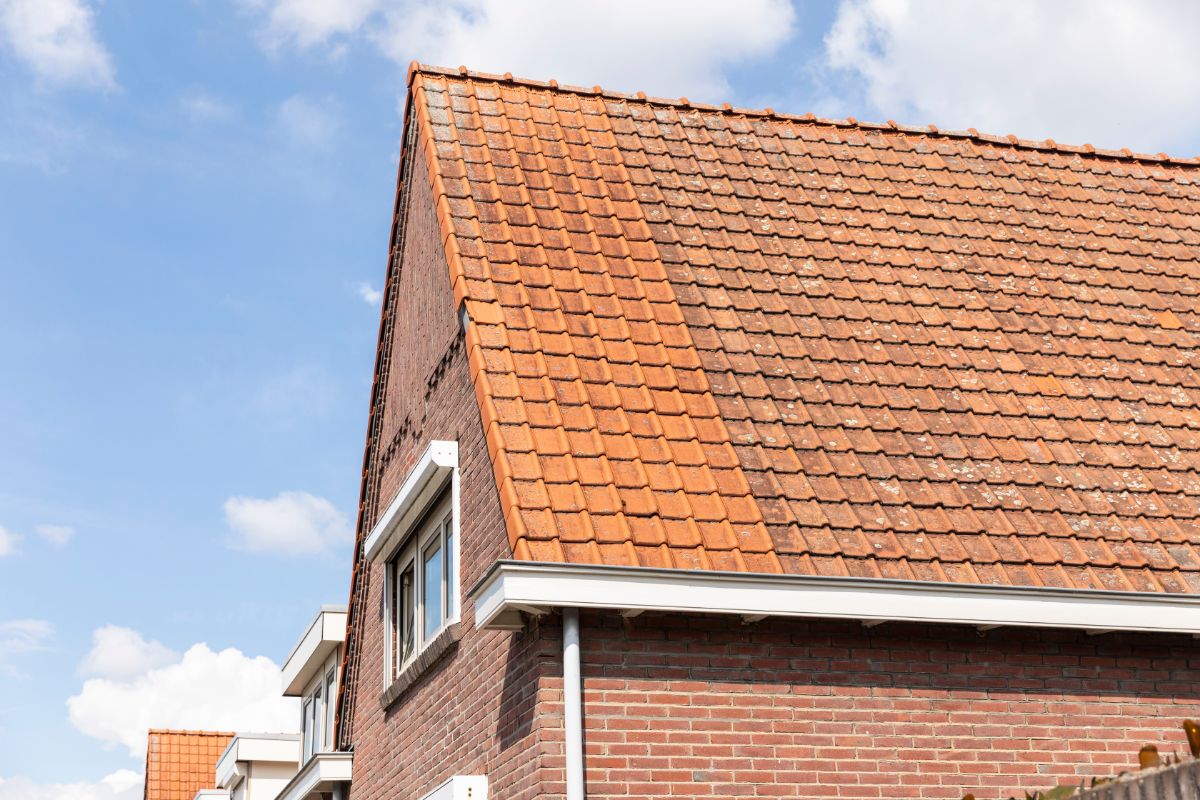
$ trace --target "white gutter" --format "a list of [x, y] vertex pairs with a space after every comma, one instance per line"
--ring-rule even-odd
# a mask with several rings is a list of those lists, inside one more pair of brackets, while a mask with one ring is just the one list
[[582, 691], [580, 661], [580, 632], [579, 609], [571, 607], [563, 608], [563, 690], [566, 768], [566, 800], [585, 800], [585, 783], [583, 755]]
[[522, 613], [542, 614], [559, 608], [616, 610], [629, 617], [645, 611], [732, 614], [751, 620], [774, 617], [849, 619], [872, 623], [898, 621], [963, 624], [984, 627], [1009, 626], [1083, 629], [1095, 632], [1122, 631], [1186, 633], [1200, 636], [1200, 595], [1060, 589], [1055, 588], [958, 584], [896, 580], [737, 573], [694, 570], [498, 561], [470, 592], [475, 599], [477, 628], [518, 629], [523, 625]]

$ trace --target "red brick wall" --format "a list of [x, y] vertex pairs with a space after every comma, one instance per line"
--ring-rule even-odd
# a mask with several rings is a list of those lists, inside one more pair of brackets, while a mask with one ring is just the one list
[[[361, 621], [352, 732], [355, 760], [354, 800], [418, 798], [451, 775], [488, 773], [494, 797], [522, 798], [539, 796], [538, 735], [532, 692], [539, 674], [557, 662], [540, 657], [540, 648], [557, 646], [528, 633], [479, 632], [474, 629], [473, 606], [460, 592], [462, 638], [455, 651], [428, 672], [386, 713], [379, 700], [384, 689], [382, 597], [384, 570], [367, 568], [367, 594], [360, 606]], [[364, 523], [367, 530], [398, 489], [408, 471], [432, 439], [458, 440], [460, 446], [462, 591], [469, 589], [495, 559], [511, 556], [460, 333], [436, 221], [424, 155], [418, 152], [410, 160], [409, 197], [395, 301], [395, 321], [384, 412], [376, 455], [377, 489]]]
[[[582, 634], [588, 798], [731, 798], [735, 797], [956, 798], [971, 790], [982, 800], [1072, 782], [1072, 777], [1110, 774], [1136, 766], [1138, 748], [1149, 741], [1182, 748], [1181, 721], [1200, 714], [1200, 645], [1189, 637], [1000, 629], [982, 633], [960, 626], [887, 624], [868, 630], [854, 623], [767, 620], [744, 626], [735, 618], [650, 614], [628, 621], [584, 613]], [[547, 792], [562, 792], [561, 728], [544, 732], [555, 756], [545, 776]], [[561, 720], [560, 670], [542, 691], [546, 714]], [[547, 622], [542, 629], [557, 640], [559, 633]]]

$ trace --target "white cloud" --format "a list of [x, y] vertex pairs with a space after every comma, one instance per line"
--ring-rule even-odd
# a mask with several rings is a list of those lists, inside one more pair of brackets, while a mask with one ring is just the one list
[[132, 757], [140, 757], [145, 753], [147, 730], [151, 728], [242, 730], [294, 732], [298, 727], [298, 711], [295, 699], [280, 695], [279, 666], [266, 657], [250, 658], [232, 647], [216, 653], [202, 642], [191, 647], [177, 663], [152, 669], [132, 679], [93, 678], [86, 681], [79, 693], [66, 700], [70, 722], [83, 733], [107, 743], [125, 747]]
[[147, 641], [135, 630], [113, 625], [108, 625], [93, 631], [93, 646], [78, 667], [79, 675], [125, 680], [130, 680], [150, 671], [176, 662], [179, 658], [178, 654], [157, 641]]
[[43, 524], [35, 527], [37, 534], [55, 546], [60, 547], [64, 546], [73, 536], [75, 532], [72, 527], [61, 525]]
[[143, 777], [130, 769], [120, 769], [93, 783], [85, 782], [40, 784], [26, 778], [0, 778], [0, 800], [140, 800], [143, 794]]
[[11, 555], [15, 550], [17, 544], [20, 540], [20, 536], [7, 530], [0, 525], [0, 557]]
[[277, 426], [295, 425], [301, 423], [310, 424], [313, 419], [327, 414], [337, 406], [343, 391], [336, 378], [332, 376], [326, 368], [318, 364], [300, 364], [279, 373], [268, 376], [253, 390], [246, 408], [255, 412], [265, 420]]
[[796, 12], [786, 0], [746, 0], [736, 3], [683, 0], [619, 0], [603, 3], [548, 3], [543, 0], [452, 0], [448, 2], [416, 2], [387, 13], [385, 28], [374, 36], [385, 53], [403, 63], [419, 54], [423, 60], [451, 66], [463, 64], [478, 70], [513, 73], [517, 75], [627, 91], [639, 90], [712, 101], [724, 100], [731, 91], [722, 71], [725, 65], [767, 54], [783, 44], [792, 34]]
[[311, 148], [322, 148], [328, 145], [336, 135], [340, 127], [340, 120], [330, 100], [320, 101], [300, 95], [294, 95], [281, 103], [277, 111], [278, 122], [286, 138], [295, 145]]
[[228, 102], [201, 89], [190, 89], [182, 95], [179, 102], [181, 110], [193, 123], [224, 122], [233, 118], [234, 110]]
[[93, 10], [83, 0], [0, 0], [0, 36], [13, 54], [47, 82], [63, 85], [74, 84], [105, 89], [115, 87], [115, 72], [110, 54], [96, 37]]
[[356, 31], [381, 5], [380, 0], [339, 0], [335, 2], [324, 0], [242, 0], [242, 5], [251, 9], [266, 13], [268, 17], [265, 29], [262, 33], [262, 41], [271, 50], [287, 42], [291, 42], [304, 49], [320, 44], [328, 43], [332, 39]]
[[243, 497], [231, 497], [224, 504], [225, 518], [235, 537], [229, 544], [236, 549], [291, 556], [323, 553], [333, 546], [349, 542], [352, 538], [352, 530], [348, 520], [327, 500], [301, 491], [286, 491], [270, 499]]
[[408, 0], [386, 4], [373, 0], [329, 4], [314, 0], [255, 0], [250, 4], [267, 15], [267, 40], [273, 48], [287, 41], [302, 49], [321, 43], [344, 45], [352, 33], [373, 41], [384, 54], [405, 66], [412, 58], [448, 66], [463, 64], [475, 69], [591, 86], [598, 83], [610, 89], [688, 96], [698, 100], [724, 100], [730, 89], [722, 71], [730, 64], [763, 56], [780, 47], [793, 33], [796, 15], [788, 0], [745, 0], [735, 3], [682, 0], [610, 0], [604, 3], [562, 3], [545, 0]]
[[381, 302], [383, 294], [382, 291], [374, 288], [368, 282], [360, 282], [357, 287], [357, 291], [361, 299], [366, 303], [370, 305], [375, 306]]
[[987, 132], [1078, 143], [1156, 151], [1187, 146], [1200, 130], [1200, 103], [1183, 100], [1200, 96], [1200, 5], [1190, 0], [993, 0], [989, 2], [947, 3], [936, 0], [843, 0], [825, 42], [827, 64], [860, 82], [868, 112], [882, 118], [957, 128], [974, 127]]
[[54, 627], [49, 621], [36, 619], [16, 619], [0, 621], [0, 674], [15, 675], [19, 674], [13, 662], [17, 656], [47, 649], [48, 640], [54, 635]]

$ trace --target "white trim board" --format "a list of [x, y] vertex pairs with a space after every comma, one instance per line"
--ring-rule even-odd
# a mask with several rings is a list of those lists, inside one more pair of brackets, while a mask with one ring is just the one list
[[[393, 499], [368, 535], [364, 545], [364, 554], [367, 560], [377, 562], [387, 560], [401, 544], [406, 534], [419, 519], [420, 515], [458, 469], [458, 444], [454, 441], [432, 441], [427, 447]], [[452, 500], [457, 509], [457, 495]]]
[[325, 752], [315, 754], [277, 795], [276, 800], [310, 800], [333, 790], [336, 784], [352, 782], [353, 770], [353, 752]]
[[511, 629], [522, 627], [521, 612], [537, 614], [564, 607], [611, 610], [630, 617], [646, 611], [731, 614], [750, 620], [772, 617], [851, 619], [871, 623], [894, 621], [949, 623], [994, 627], [1001, 626], [1068, 628], [1104, 631], [1174, 632], [1200, 635], [1200, 596], [1190, 595], [957, 584], [898, 580], [734, 573], [707, 571], [498, 561], [469, 594], [475, 598], [476, 625], [480, 628]]
[[322, 669], [327, 658], [345, 641], [347, 614], [345, 606], [323, 606], [291, 652], [281, 668], [281, 677], [284, 696], [301, 696], [318, 669]]

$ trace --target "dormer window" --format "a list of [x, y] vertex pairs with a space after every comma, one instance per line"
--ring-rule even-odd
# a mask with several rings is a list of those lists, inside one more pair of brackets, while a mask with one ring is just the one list
[[460, 611], [459, 548], [459, 486], [458, 447], [455, 441], [434, 441], [429, 444], [365, 540], [365, 557], [384, 568], [385, 646], [386, 694], [396, 695], [413, 676], [398, 680], [431, 644], [446, 647], [455, 640]]
[[388, 591], [391, 678], [395, 678], [444, 627], [458, 617], [457, 543], [451, 493], [447, 489], [437, 501], [398, 553], [388, 564]]

